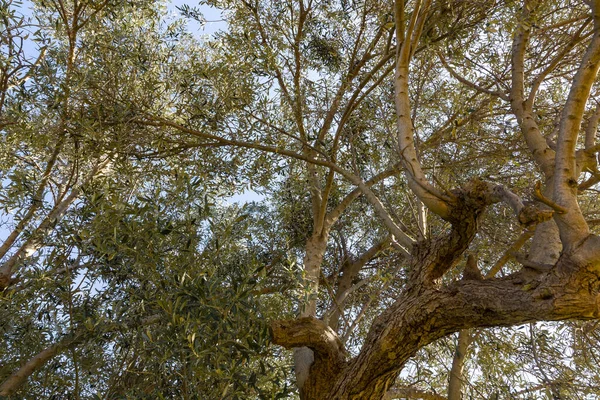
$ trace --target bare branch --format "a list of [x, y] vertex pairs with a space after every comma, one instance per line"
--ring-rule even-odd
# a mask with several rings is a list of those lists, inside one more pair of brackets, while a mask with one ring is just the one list
[[537, 181], [534, 191], [534, 198], [539, 201], [553, 209], [556, 213], [560, 214], [564, 214], [568, 212], [569, 211], [565, 208], [557, 204], [551, 200], [544, 196], [544, 195], [541, 190], [541, 182]]
[[[402, 160], [410, 188], [417, 196], [431, 211], [445, 219], [450, 217], [449, 197], [444, 195], [429, 183], [424, 174], [417, 156], [414, 140], [413, 124], [411, 118], [411, 111], [408, 82], [411, 43], [416, 42], [419, 38], [415, 36], [419, 31], [413, 33], [412, 30], [416, 23], [420, 2], [416, 2], [409, 26], [407, 35], [411, 35], [411, 40], [404, 40], [404, 32], [402, 37], [398, 36], [399, 45], [397, 49], [397, 55], [394, 84], [395, 94], [397, 136], [399, 147], [400, 156]], [[404, 31], [403, 23], [404, 5], [402, 0], [396, 0], [396, 27], [397, 35]], [[427, 6], [423, 11], [426, 12]]]
[[390, 237], [387, 237], [372, 246], [353, 262], [345, 264], [342, 268], [342, 275], [338, 282], [335, 296], [332, 307], [328, 312], [329, 317], [327, 319], [332, 328], [336, 331], [340, 315], [342, 315], [345, 301], [350, 291], [352, 283], [356, 278], [362, 268], [380, 252], [390, 245]]
[[527, 241], [533, 236], [534, 232], [532, 230], [526, 229], [519, 237], [506, 251], [503, 255], [492, 267], [486, 274], [485, 277], [486, 279], [493, 278], [501, 269]]
[[457, 80], [467, 86], [479, 92], [491, 95], [500, 98], [504, 100], [509, 101], [509, 96], [504, 93], [497, 91], [490, 90], [475, 83], [468, 80], [456, 72], [447, 62], [445, 58], [442, 54], [438, 52], [438, 56], [443, 65], [448, 72]]

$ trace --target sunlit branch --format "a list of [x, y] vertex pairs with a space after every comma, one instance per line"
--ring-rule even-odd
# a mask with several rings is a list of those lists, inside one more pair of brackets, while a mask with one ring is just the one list
[[32, 201], [32, 203], [29, 209], [5, 240], [0, 247], [0, 258], [4, 257], [20, 234], [23, 231], [43, 202], [43, 196], [52, 171], [61, 149], [62, 148], [63, 140], [61, 139], [56, 145], [43, 173], [42, 178], [34, 195]]
[[594, 34], [573, 80], [568, 97], [562, 112], [558, 137], [555, 166], [554, 196], [553, 200], [560, 206], [566, 209], [565, 213], [556, 215], [556, 218], [564, 248], [568, 250], [588, 236], [589, 229], [582, 214], [577, 201], [577, 188], [576, 144], [586, 105], [600, 66], [600, 0], [594, 0], [591, 5], [594, 23]]
[[[396, 113], [397, 134], [400, 156], [402, 160], [410, 188], [431, 211], [443, 218], [450, 218], [450, 212], [448, 203], [450, 199], [435, 188], [428, 182], [422, 170], [418, 159], [414, 142], [413, 124], [411, 118], [411, 111], [408, 82], [409, 66], [412, 43], [418, 41], [414, 30], [418, 20], [417, 16], [420, 5], [420, 1], [416, 3], [409, 24], [408, 33], [402, 34], [402, 38], [410, 37], [410, 40], [396, 39], [402, 44], [397, 49], [395, 76], [394, 80]], [[404, 30], [403, 23], [404, 5], [402, 0], [396, 0], [396, 27], [397, 35]], [[425, 13], [430, 2], [426, 2]], [[419, 31], [420, 27], [418, 25], [415, 30]]]
[[508, 248], [502, 256], [492, 267], [485, 275], [485, 278], [488, 279], [494, 277], [511, 258], [513, 258], [515, 253], [519, 251], [528, 240], [533, 236], [534, 232], [533, 230], [528, 229], [523, 232], [515, 242]]
[[525, 78], [524, 66], [525, 54], [531, 31], [532, 21], [531, 8], [533, 7], [528, 1], [522, 8], [522, 13], [515, 32], [511, 51], [512, 77], [511, 95], [510, 96], [512, 110], [517, 119], [526, 142], [531, 153], [538, 166], [544, 173], [547, 178], [553, 175], [554, 157], [554, 151], [548, 147], [545, 139], [541, 133], [530, 108], [526, 108], [525, 95]]
[[89, 174], [80, 184], [73, 188], [70, 193], [59, 201], [13, 255], [0, 266], [0, 291], [5, 289], [9, 285], [14, 283], [12, 276], [17, 270], [22, 262], [28, 258], [41, 248], [44, 244], [43, 240], [44, 236], [50, 232], [66, 212], [68, 208], [79, 196], [84, 186], [88, 185], [92, 180], [102, 173], [105, 167], [110, 164], [110, 158], [108, 158], [94, 166]]
[[596, 106], [595, 111], [589, 119], [585, 131], [585, 151], [591, 153], [595, 153], [600, 151], [600, 145], [596, 145], [596, 137], [598, 130], [598, 126], [600, 119], [600, 104]]

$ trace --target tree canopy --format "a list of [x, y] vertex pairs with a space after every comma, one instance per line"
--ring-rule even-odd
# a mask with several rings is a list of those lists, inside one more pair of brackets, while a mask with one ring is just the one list
[[[448, 0], [203, 0], [174, 8], [159, 0], [35, 0], [25, 5], [15, 0], [0, 0], [0, 335], [0, 398], [138, 399], [144, 398], [223, 399], [421, 399], [514, 398], [591, 399], [600, 395], [600, 201], [599, 91], [595, 84], [600, 63], [600, 0]], [[186, 23], [206, 24], [205, 7], [220, 10], [225, 28], [207, 36]], [[232, 195], [261, 194], [258, 201], [232, 202]]]

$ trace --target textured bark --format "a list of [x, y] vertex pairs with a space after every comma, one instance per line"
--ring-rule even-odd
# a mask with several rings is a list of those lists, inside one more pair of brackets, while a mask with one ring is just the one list
[[[460, 281], [441, 289], [423, 289], [418, 293], [408, 293], [400, 299], [388, 310], [376, 319], [360, 354], [353, 360], [333, 379], [329, 378], [324, 386], [320, 380], [311, 379], [306, 383], [312, 386], [311, 393], [316, 393], [304, 399], [381, 399], [392, 384], [405, 363], [420, 348], [439, 338], [461, 329], [479, 327], [512, 325], [539, 320], [560, 320], [569, 318], [590, 319], [600, 317], [600, 307], [598, 295], [598, 276], [575, 264], [567, 258], [563, 258], [554, 272], [532, 279], [527, 279], [519, 273], [506, 278], [480, 281]], [[582, 268], [579, 274], [571, 274], [572, 270]]]
[[[430, 2], [426, 0], [412, 2], [412, 13], [405, 13], [405, 1], [396, 0], [395, 5], [395, 22], [397, 49], [394, 81], [398, 148], [409, 188], [430, 210], [450, 223], [452, 228], [445, 235], [413, 243], [402, 232], [398, 233], [410, 261], [408, 280], [403, 292], [390, 307], [375, 319], [358, 356], [347, 361], [331, 346], [323, 346], [323, 342], [333, 343], [327, 334], [293, 335], [308, 338], [303, 343], [280, 336], [274, 341], [285, 346], [304, 344], [315, 351], [315, 357], [301, 392], [302, 400], [382, 399], [408, 360], [422, 347], [442, 337], [465, 329], [513, 325], [543, 320], [596, 319], [600, 318], [600, 237], [591, 234], [577, 203], [577, 179], [581, 169], [577, 164], [576, 148], [578, 134], [591, 87], [600, 67], [600, 0], [591, 1], [594, 34], [573, 81], [562, 115], [556, 146], [549, 145], [535, 120], [533, 109], [536, 89], [558, 61], [552, 61], [531, 86], [525, 81], [525, 58], [532, 27], [535, 23], [538, 1], [524, 1], [513, 40], [510, 103], [533, 159], [543, 173], [546, 184], [542, 199], [549, 208], [538, 208], [526, 203], [505, 188], [474, 180], [458, 190], [441, 191], [430, 183], [419, 163], [411, 114], [408, 77], [411, 57], [416, 47]], [[523, 269], [504, 278], [482, 277], [472, 265], [461, 280], [444, 285], [440, 282], [445, 273], [457, 264], [477, 233], [478, 221], [487, 206], [501, 200], [513, 209], [519, 222], [528, 228], [537, 227], [529, 258], [522, 257]], [[390, 232], [395, 236], [397, 228], [371, 190], [363, 182], [347, 178], [358, 187], [375, 207]], [[460, 396], [460, 388], [451, 390], [454, 399]], [[462, 356], [457, 358], [457, 371], [461, 370]], [[524, 89], [529, 86], [533, 88], [527, 97]], [[547, 221], [552, 214], [554, 221]]]
[[465, 329], [495, 326], [506, 326], [541, 320], [592, 319], [600, 317], [600, 238], [591, 235], [571, 252], [563, 252], [553, 269], [541, 271], [525, 269], [502, 279], [462, 279], [441, 287], [437, 279], [458, 263], [477, 231], [478, 219], [487, 205], [497, 200], [487, 183], [475, 180], [453, 193], [457, 200], [453, 210], [452, 230], [444, 236], [419, 243], [412, 248], [413, 256], [409, 281], [404, 292], [391, 307], [375, 319], [359, 355], [346, 363], [336, 351], [325, 350], [321, 344], [323, 335], [294, 333], [294, 340], [279, 335], [274, 342], [290, 347], [302, 344], [297, 337], [307, 337], [305, 345], [315, 350], [315, 358], [301, 393], [302, 399], [382, 399], [408, 360], [422, 347], [444, 336]]

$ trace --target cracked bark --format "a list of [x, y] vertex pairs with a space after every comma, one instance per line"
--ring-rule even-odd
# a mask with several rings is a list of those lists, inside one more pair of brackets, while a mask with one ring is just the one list
[[[315, 350], [315, 357], [301, 394], [303, 399], [381, 399], [392, 385], [405, 363], [422, 347], [446, 335], [465, 329], [494, 326], [506, 326], [540, 320], [591, 319], [600, 317], [600, 239], [591, 235], [577, 247], [576, 252], [563, 252], [552, 270], [533, 273], [523, 270], [500, 279], [462, 280], [441, 287], [437, 280], [449, 269], [456, 265], [477, 231], [477, 221], [487, 206], [495, 201], [489, 185], [480, 181], [473, 181], [461, 190], [453, 191], [458, 201], [452, 213], [454, 217], [450, 232], [439, 238], [420, 242], [414, 246], [410, 278], [407, 288], [392, 306], [375, 319], [359, 355], [347, 362], [342, 351], [325, 350], [313, 339], [319, 335], [310, 335], [305, 345]], [[274, 343], [290, 347], [290, 338], [274, 337]], [[330, 360], [334, 353], [334, 363]]]

